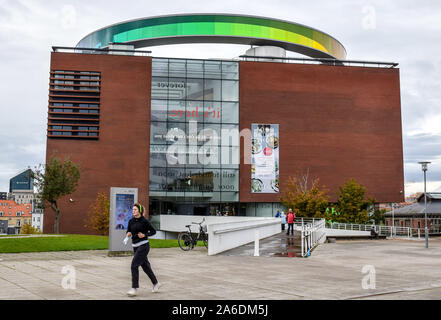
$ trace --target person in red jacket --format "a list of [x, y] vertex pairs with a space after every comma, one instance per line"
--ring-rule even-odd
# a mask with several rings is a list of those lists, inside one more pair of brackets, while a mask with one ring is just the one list
[[289, 209], [289, 212], [287, 216], [287, 220], [288, 226], [287, 234], [288, 236], [291, 230], [291, 235], [294, 235], [294, 227], [295, 213], [291, 210], [293, 209]]

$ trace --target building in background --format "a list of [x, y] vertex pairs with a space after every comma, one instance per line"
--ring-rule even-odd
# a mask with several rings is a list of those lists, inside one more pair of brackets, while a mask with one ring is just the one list
[[32, 177], [32, 169], [26, 169], [16, 175], [10, 179], [10, 185], [8, 199], [14, 201], [19, 204], [28, 204], [33, 202], [35, 198], [34, 187], [34, 180]]
[[[409, 227], [415, 229], [425, 229], [425, 204], [424, 193], [420, 193], [415, 203], [402, 207], [386, 213], [385, 214], [386, 225], [392, 226], [392, 219], [395, 227]], [[427, 224], [428, 228], [431, 233], [440, 233], [441, 225], [441, 192], [427, 192]]]
[[[367, 196], [375, 198], [378, 203], [402, 202], [404, 198], [402, 137], [399, 70], [396, 63], [348, 61], [344, 47], [338, 41], [325, 33], [296, 23], [267, 18], [233, 15], [206, 15], [197, 14], [147, 18], [116, 24], [92, 33], [79, 42], [76, 48], [54, 48], [51, 57], [46, 157], [71, 157], [72, 162], [81, 163], [81, 182], [71, 201], [66, 197], [60, 201], [60, 232], [65, 233], [89, 233], [83, 226], [89, 209], [99, 193], [109, 194], [111, 187], [138, 187], [140, 203], [146, 204], [151, 218], [161, 214], [202, 215], [222, 214], [248, 216], [272, 216], [283, 207], [279, 199], [290, 177], [307, 173], [329, 189], [331, 201], [335, 201], [338, 188], [353, 177], [367, 188]], [[203, 42], [248, 44], [254, 46], [241, 57], [230, 59], [184, 59], [151, 57], [147, 51], [134, 50], [142, 47], [169, 44]], [[45, 232], [53, 232], [54, 213], [45, 212]], [[304, 58], [286, 58], [286, 50], [309, 56]]]
[[14, 228], [15, 234], [19, 234], [24, 224], [32, 224], [32, 204], [18, 204], [12, 200], [0, 200], [0, 221], [7, 221], [8, 225], [8, 228]]

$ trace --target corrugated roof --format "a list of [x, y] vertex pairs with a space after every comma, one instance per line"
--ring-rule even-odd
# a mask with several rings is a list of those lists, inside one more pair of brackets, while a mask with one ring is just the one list
[[[415, 215], [424, 215], [425, 204], [424, 203], [424, 197], [422, 202], [419, 202], [394, 210], [394, 215], [397, 216], [402, 215], [406, 216]], [[428, 201], [427, 204], [427, 214], [434, 215], [440, 215], [441, 217], [441, 201]], [[390, 211], [384, 214], [387, 218], [392, 216], [392, 212]]]

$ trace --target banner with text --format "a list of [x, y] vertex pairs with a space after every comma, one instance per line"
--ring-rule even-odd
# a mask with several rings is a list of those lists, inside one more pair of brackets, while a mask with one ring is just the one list
[[252, 124], [251, 130], [252, 132], [252, 143], [251, 186], [251, 193], [279, 193], [279, 124]]

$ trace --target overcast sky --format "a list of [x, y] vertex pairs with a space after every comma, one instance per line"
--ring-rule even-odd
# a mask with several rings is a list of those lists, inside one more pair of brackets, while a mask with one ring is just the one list
[[[418, 161], [432, 161], [428, 173], [428, 192], [441, 188], [441, 79], [441, 1], [431, 0], [359, 1], [349, 0], [335, 1], [323, 0], [307, 1], [285, 0], [260, 1], [240, 0], [205, 1], [197, 0], [190, 1], [70, 0], [0, 0], [0, 94], [1, 98], [0, 155], [0, 191], [8, 191], [10, 177], [28, 167], [33, 167], [45, 161], [50, 53], [52, 46], [75, 46], [80, 39], [96, 29], [126, 20], [159, 15], [186, 13], [230, 13], [263, 16], [292, 21], [316, 28], [333, 36], [345, 46], [348, 60], [399, 62], [400, 72], [406, 195], [423, 190], [422, 183], [423, 175]], [[244, 53], [246, 46], [215, 45], [181, 45], [149, 48], [155, 56], [211, 58], [232, 58]]]

